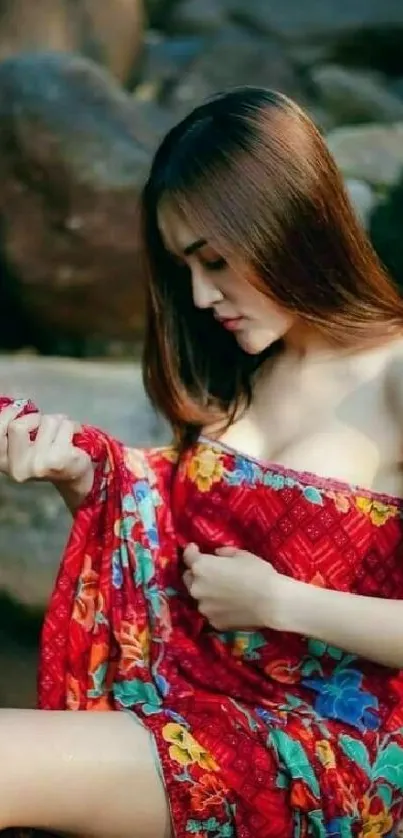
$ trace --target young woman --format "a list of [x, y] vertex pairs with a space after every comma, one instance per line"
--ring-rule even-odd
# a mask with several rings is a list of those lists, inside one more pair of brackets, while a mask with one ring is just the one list
[[303, 112], [284, 96], [260, 89], [238, 89], [196, 109], [166, 137], [156, 155], [142, 198], [143, 245], [149, 297], [143, 376], [152, 401], [173, 425], [175, 446], [146, 452], [130, 450], [93, 428], [80, 429], [63, 417], [41, 415], [34, 406], [4, 400], [1, 415], [1, 469], [17, 480], [44, 478], [56, 484], [74, 515], [74, 525], [44, 626], [39, 685], [39, 711], [0, 710], [0, 815], [3, 826], [28, 825], [86, 836], [208, 838], [286, 838], [290, 836], [398, 836], [403, 830], [403, 303], [376, 257], [348, 202], [339, 174], [318, 131]]

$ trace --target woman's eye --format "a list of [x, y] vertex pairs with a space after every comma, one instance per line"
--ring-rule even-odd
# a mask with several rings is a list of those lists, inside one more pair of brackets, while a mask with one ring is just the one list
[[218, 271], [223, 270], [226, 266], [226, 260], [221, 257], [214, 260], [203, 260], [203, 264], [206, 269], [212, 271]]

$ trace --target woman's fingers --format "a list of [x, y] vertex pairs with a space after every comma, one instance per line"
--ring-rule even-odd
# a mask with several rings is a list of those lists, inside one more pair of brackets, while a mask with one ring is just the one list
[[20, 409], [11, 410], [7, 409], [0, 412], [0, 470], [17, 480], [22, 479], [28, 454], [30, 443], [30, 433], [38, 429], [40, 422], [40, 414], [36, 413], [17, 418]]
[[67, 423], [69, 421], [62, 415], [46, 415], [42, 417], [36, 438], [31, 447], [31, 462], [32, 476], [43, 478], [55, 469], [59, 471], [65, 468], [68, 457], [72, 447], [71, 440], [72, 436], [69, 431], [70, 427]]
[[83, 451], [73, 444], [73, 437], [81, 430], [81, 426], [69, 419], [65, 418], [60, 424], [54, 439], [53, 445], [48, 454], [48, 468], [54, 472], [55, 478], [59, 475], [62, 479], [67, 470], [69, 479], [74, 480], [78, 477], [88, 468], [89, 456]]
[[0, 470], [18, 482], [22, 482], [32, 479], [47, 479], [57, 481], [73, 481], [82, 476], [91, 464], [90, 456], [73, 444], [74, 435], [81, 430], [81, 426], [61, 414], [45, 415], [38, 413], [17, 417], [22, 408], [14, 406], [0, 412]]
[[195, 544], [191, 543], [184, 549], [183, 557], [185, 564], [191, 569], [200, 556], [200, 552], [198, 546]]

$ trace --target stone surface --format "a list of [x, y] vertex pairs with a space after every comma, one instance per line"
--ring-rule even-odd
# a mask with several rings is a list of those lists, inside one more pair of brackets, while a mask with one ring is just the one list
[[[1, 391], [4, 395], [31, 397], [44, 412], [62, 412], [80, 421], [101, 427], [128, 444], [144, 446], [162, 443], [170, 437], [165, 425], [153, 412], [144, 394], [139, 366], [120, 363], [103, 363], [0, 356], [0, 371]], [[56, 491], [50, 485], [43, 483], [15, 484], [6, 477], [0, 476], [0, 592], [6, 592], [12, 599], [29, 606], [42, 609], [48, 598], [70, 526], [70, 517]]]
[[141, 79], [134, 92], [134, 97], [149, 101], [164, 101], [165, 95], [180, 81], [182, 76], [187, 73], [189, 67], [192, 63], [201, 53], [204, 47], [205, 39], [199, 35], [181, 35], [173, 37], [167, 37], [158, 32], [150, 31], [145, 38], [145, 46], [142, 65]]
[[403, 123], [397, 123], [390, 126], [374, 125], [343, 127], [333, 130], [327, 137], [328, 145], [345, 177], [362, 180], [376, 187], [387, 187], [396, 183], [403, 168]]
[[369, 229], [371, 240], [383, 263], [394, 279], [403, 295], [403, 242], [402, 229], [403, 207], [403, 176], [402, 173], [398, 181], [375, 208], [371, 215]]
[[376, 204], [376, 197], [370, 186], [366, 182], [351, 178], [346, 181], [347, 190], [351, 201], [358, 216], [364, 227], [368, 227], [370, 216], [373, 209]]
[[196, 104], [212, 94], [231, 87], [247, 85], [265, 86], [281, 90], [303, 102], [303, 90], [292, 65], [277, 42], [245, 31], [240, 26], [228, 25], [206, 41], [205, 48], [195, 60], [184, 77], [179, 83], [168, 100], [168, 105], [178, 114], [185, 113]]
[[336, 0], [268, 0], [250, 0], [246, 3], [241, 0], [232, 0], [231, 6], [232, 12], [259, 32], [265, 32], [279, 37], [288, 45], [310, 43], [325, 46], [338, 44], [344, 39], [369, 30], [390, 31], [403, 28], [403, 5], [400, 0], [350, 0], [343, 2]]
[[172, 15], [175, 9], [183, 0], [145, 0], [145, 5], [148, 21], [151, 26], [162, 30], [163, 31], [170, 28], [170, 26]]
[[393, 123], [399, 120], [403, 120], [403, 100], [387, 89], [385, 80], [378, 74], [367, 72], [360, 72], [334, 65], [324, 65], [313, 69], [311, 76], [318, 92], [322, 106], [332, 113], [333, 119], [340, 124], [344, 123], [349, 124], [375, 122]]
[[143, 0], [80, 0], [74, 3], [63, 0], [9, 0], [0, 4], [0, 60], [23, 51], [50, 50], [79, 53], [98, 62], [107, 68], [122, 81], [127, 81], [138, 59], [141, 48], [143, 27]]
[[183, 0], [175, 9], [172, 16], [171, 25], [175, 32], [198, 33], [210, 33], [215, 32], [227, 23], [226, 8], [228, 4], [220, 0], [191, 0]]
[[165, 127], [165, 117], [155, 104], [136, 101], [117, 86], [110, 75], [85, 59], [54, 54], [26, 56], [10, 59], [0, 66], [0, 218], [2, 233], [2, 321], [10, 320], [5, 303], [8, 289], [13, 299], [16, 319], [18, 303], [43, 338], [45, 350], [47, 331], [56, 333], [60, 340], [76, 338], [84, 344], [90, 338], [132, 340], [143, 327], [143, 285], [139, 275], [136, 231], [138, 219], [138, 192], [148, 172], [151, 151]]

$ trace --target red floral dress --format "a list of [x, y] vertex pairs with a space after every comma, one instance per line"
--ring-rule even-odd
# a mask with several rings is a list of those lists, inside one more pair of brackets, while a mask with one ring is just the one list
[[131, 451], [95, 429], [86, 429], [78, 441], [97, 461], [95, 487], [75, 519], [44, 625], [39, 684], [39, 707], [51, 709], [87, 710], [112, 709], [135, 713], [153, 734], [170, 802], [175, 838], [299, 838], [403, 836], [403, 673], [374, 664], [314, 639], [272, 631], [217, 632], [201, 617], [183, 585], [182, 548], [192, 540], [209, 553], [222, 544], [246, 549], [269, 561], [280, 572], [314, 585], [376, 597], [403, 599], [403, 502], [336, 482], [259, 462], [203, 439], [178, 460], [174, 450]]

